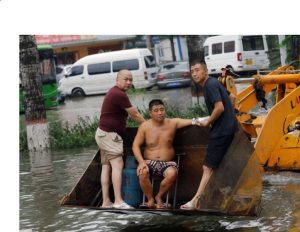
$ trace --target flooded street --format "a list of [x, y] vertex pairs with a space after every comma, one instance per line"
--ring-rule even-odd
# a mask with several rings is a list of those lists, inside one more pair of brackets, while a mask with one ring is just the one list
[[[78, 117], [85, 117], [87, 116], [91, 118], [95, 117], [99, 118], [100, 112], [100, 108], [104, 99], [104, 95], [98, 95], [94, 96], [91, 96], [79, 99], [68, 99], [64, 105], [59, 106], [59, 109], [54, 111], [54, 110], [47, 111], [47, 116], [50, 115], [50, 117], [57, 118], [60, 120], [70, 122], [71, 124], [77, 122]], [[189, 88], [172, 89], [164, 90], [159, 90], [156, 88], [154, 88], [150, 91], [146, 91], [143, 93], [134, 93], [129, 95], [131, 101], [133, 105], [137, 107], [141, 110], [144, 110], [148, 108], [148, 104], [152, 99], [159, 98], [163, 100], [170, 106], [176, 106], [183, 110], [187, 108], [192, 106], [191, 89]]]
[[[160, 213], [156, 214], [135, 212], [127, 215], [123, 214], [109, 213], [97, 210], [91, 210], [83, 208], [60, 207], [59, 200], [63, 195], [68, 193], [75, 185], [96, 153], [97, 147], [94, 148], [58, 151], [40, 156], [21, 154], [20, 159], [20, 227], [21, 231], [101, 231], [105, 232], [112, 231], [124, 231], [128, 232], [141, 231], [241, 231], [249, 232], [260, 231], [299, 231], [300, 187], [300, 173], [286, 172], [264, 175], [264, 187], [262, 197], [262, 209], [261, 213], [258, 217], [216, 216], [183, 216], [173, 215], [169, 213]], [[295, 221], [298, 216], [298, 222]]]
[[[101, 231], [105, 232], [116, 231], [130, 232], [141, 231], [169, 232], [182, 231], [239, 231], [244, 232], [269, 231], [288, 231], [293, 232], [300, 231], [300, 173], [292, 172], [269, 173], [264, 175], [263, 180], [262, 207], [260, 215], [256, 217], [228, 216], [214, 216], [210, 215], [198, 216], [185, 216], [159, 212], [157, 214], [141, 212], [135, 212], [128, 214], [107, 213], [102, 211], [83, 208], [60, 207], [59, 200], [74, 187], [97, 152], [97, 146], [89, 148], [55, 151], [45, 154], [31, 154], [21, 153], [19, 167], [20, 202], [19, 221], [20, 231]], [[99, 117], [100, 109], [104, 96], [100, 95], [79, 99], [68, 99], [65, 104], [54, 110], [47, 111], [47, 117], [50, 122], [56, 120], [67, 121], [72, 124], [77, 122], [78, 117]], [[154, 89], [144, 94], [131, 94], [130, 99], [132, 104], [143, 110], [147, 108], [150, 100], [156, 98], [161, 98], [170, 106], [177, 106], [183, 110], [192, 105], [190, 88], [180, 88], [182, 89], [160, 90]], [[24, 120], [24, 115], [21, 115], [20, 120]]]

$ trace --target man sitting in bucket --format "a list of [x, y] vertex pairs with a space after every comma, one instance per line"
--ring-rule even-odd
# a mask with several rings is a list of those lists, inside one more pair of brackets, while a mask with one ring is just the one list
[[[149, 102], [149, 109], [150, 119], [140, 125], [133, 143], [132, 150], [138, 162], [137, 173], [141, 188], [148, 200], [146, 204], [148, 208], [158, 208], [160, 209], [167, 208], [163, 201], [163, 197], [173, 185], [175, 183], [177, 176], [177, 164], [173, 161], [175, 157], [175, 151], [173, 146], [173, 142], [177, 129], [190, 125], [194, 125], [198, 122], [197, 119], [166, 118], [166, 110], [163, 101], [159, 99], [155, 99]], [[158, 192], [154, 198], [153, 194], [153, 190], [150, 178], [155, 175], [164, 177], [160, 184]], [[142, 156], [141, 147], [144, 143], [145, 145], [144, 153]]]

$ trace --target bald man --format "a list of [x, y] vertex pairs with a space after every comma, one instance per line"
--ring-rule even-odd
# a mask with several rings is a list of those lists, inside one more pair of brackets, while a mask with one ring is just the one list
[[[105, 97], [102, 105], [99, 123], [96, 133], [95, 138], [101, 153], [101, 163], [102, 167], [101, 178], [102, 193], [103, 199], [102, 208], [109, 208], [128, 209], [133, 208], [123, 201], [121, 194], [122, 176], [123, 167], [124, 165], [122, 155], [123, 157], [123, 136], [125, 131], [128, 115], [140, 124], [145, 121], [142, 115], [132, 105], [126, 93], [126, 91], [132, 87], [133, 78], [131, 72], [128, 70], [122, 70], [118, 72], [116, 80], [116, 85], [109, 90]], [[112, 181], [115, 201], [112, 203], [109, 196], [110, 176], [112, 177]]]

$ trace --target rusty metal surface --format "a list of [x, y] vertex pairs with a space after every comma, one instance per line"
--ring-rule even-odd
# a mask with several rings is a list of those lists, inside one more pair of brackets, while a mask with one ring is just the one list
[[62, 205], [90, 206], [94, 205], [91, 203], [95, 202], [95, 197], [100, 194], [98, 194], [101, 189], [100, 176], [101, 171], [100, 158], [100, 152], [98, 151], [88, 167], [85, 172], [76, 185], [71, 191], [68, 195], [64, 196], [60, 203]]
[[253, 215], [258, 208], [261, 197], [262, 185], [261, 173], [259, 169], [259, 163], [254, 150], [253, 146], [243, 132], [241, 130], [236, 135], [219, 168], [215, 171], [210, 180], [200, 201], [200, 205], [202, 209], [217, 210], [230, 214], [243, 215]]
[[[197, 190], [202, 174], [202, 166], [206, 151], [208, 140], [208, 129], [191, 126], [177, 131], [174, 141], [174, 146], [177, 154], [180, 154], [180, 164], [178, 178], [177, 198], [176, 199], [177, 205], [176, 209], [167, 209], [162, 211], [172, 212], [178, 214], [226, 214], [249, 215], [254, 215], [259, 205], [262, 185], [260, 173], [258, 174], [259, 167], [255, 156], [253, 156], [253, 146], [241, 131], [235, 140], [219, 170], [213, 175], [205, 194], [204, 202], [202, 202], [203, 208], [199, 211], [194, 211], [188, 212], [178, 209], [179, 205], [186, 202], [192, 198]], [[99, 154], [99, 150], [98, 152], [78, 183], [74, 188], [69, 195], [65, 196], [61, 203], [63, 205], [76, 206], [100, 209], [101, 201], [101, 193], [100, 176], [101, 168]], [[124, 150], [125, 156], [132, 155], [131, 145], [138, 128], [128, 128], [124, 142]], [[170, 200], [173, 201], [173, 189], [170, 192]], [[150, 211], [147, 209], [134, 209], [140, 211]], [[248, 189], [255, 189], [252, 194]]]

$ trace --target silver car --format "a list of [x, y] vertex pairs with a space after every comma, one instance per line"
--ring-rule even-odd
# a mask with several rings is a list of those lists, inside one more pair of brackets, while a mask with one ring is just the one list
[[183, 87], [190, 86], [191, 82], [191, 78], [189, 66], [189, 62], [185, 61], [183, 62], [172, 62], [161, 65], [156, 78], [158, 88], [166, 88]]

